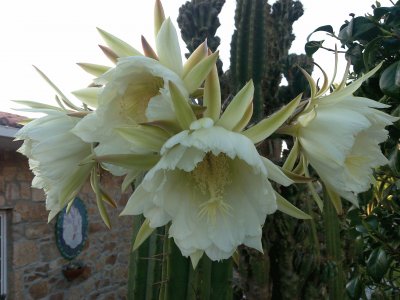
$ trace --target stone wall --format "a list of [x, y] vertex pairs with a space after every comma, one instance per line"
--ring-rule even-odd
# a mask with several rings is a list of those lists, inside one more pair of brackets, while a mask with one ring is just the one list
[[95, 199], [88, 184], [84, 187], [79, 196], [85, 203], [88, 211], [89, 231], [85, 247], [81, 253], [76, 259], [82, 261], [87, 267], [82, 276], [70, 282], [65, 279], [62, 273], [62, 266], [69, 262], [60, 255], [55, 242], [55, 220], [47, 224], [47, 212], [45, 208], [45, 197], [42, 191], [30, 187], [33, 176], [28, 168], [27, 160], [19, 154], [14, 152], [5, 152], [0, 150], [0, 209], [9, 209], [8, 264], [8, 299], [126, 299], [127, 286], [128, 258], [130, 246], [132, 217], [117, 217], [127, 201], [129, 195], [120, 195], [120, 179], [116, 179], [109, 176], [102, 178], [103, 185], [118, 204], [118, 209], [108, 208], [113, 229], [108, 229], [102, 222], [98, 212]]

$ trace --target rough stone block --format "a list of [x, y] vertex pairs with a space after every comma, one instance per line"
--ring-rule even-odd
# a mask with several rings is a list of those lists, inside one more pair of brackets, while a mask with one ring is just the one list
[[34, 262], [38, 261], [39, 257], [38, 251], [38, 247], [34, 241], [23, 241], [21, 242], [15, 242], [13, 245], [13, 263], [15, 267], [18, 267], [33, 263]]
[[32, 223], [28, 225], [30, 226], [26, 226], [25, 230], [25, 234], [26, 238], [30, 239], [34, 239], [44, 237], [50, 234], [50, 231], [55, 229], [52, 226], [46, 223]]
[[39, 299], [45, 297], [48, 293], [48, 285], [46, 281], [41, 281], [37, 283], [32, 285], [29, 289], [29, 293], [33, 299]]

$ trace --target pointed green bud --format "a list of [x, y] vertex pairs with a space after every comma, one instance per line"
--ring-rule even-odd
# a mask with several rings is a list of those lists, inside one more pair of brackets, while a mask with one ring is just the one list
[[221, 113], [221, 97], [220, 84], [217, 69], [215, 64], [214, 64], [205, 81], [204, 90], [203, 100], [203, 104], [206, 108], [206, 109], [203, 115], [212, 119], [216, 122], [219, 118]]
[[189, 129], [192, 122], [196, 120], [196, 117], [188, 101], [182, 94], [178, 88], [174, 83], [170, 81], [169, 84], [169, 88], [173, 105], [178, 122], [182, 129]]
[[312, 217], [301, 210], [292, 204], [278, 193], [276, 191], [276, 198], [278, 209], [278, 210], [295, 218], [300, 219], [312, 219]]
[[160, 0], [156, 0], [155, 2], [154, 13], [154, 34], [156, 38], [158, 34], [162, 25], [165, 20], [165, 16], [163, 7]]
[[220, 118], [216, 123], [216, 125], [221, 126], [229, 130], [231, 130], [237, 126], [240, 122], [245, 114], [250, 104], [252, 103], [254, 91], [254, 85], [251, 79], [238, 93], [232, 100]]
[[98, 77], [102, 75], [107, 72], [110, 68], [110, 67], [102, 65], [87, 63], [77, 63], [78, 67], [79, 66], [88, 73], [97, 77]]
[[189, 72], [196, 65], [201, 61], [208, 56], [208, 53], [207, 40], [206, 40], [196, 48], [196, 49], [189, 57], [183, 67], [182, 77], [185, 77]]
[[244, 131], [243, 134], [249, 138], [254, 142], [252, 143], [258, 143], [265, 139], [275, 132], [293, 113], [299, 104], [301, 99], [301, 94], [288, 104], [282, 108], [277, 112], [271, 116], [263, 120], [254, 126]]
[[97, 28], [97, 29], [102, 37], [106, 43], [111, 49], [114, 52], [118, 55], [118, 57], [134, 56], [138, 56], [143, 55], [137, 50], [131, 46], [127, 43], [111, 34], [99, 28]]
[[216, 52], [206, 57], [193, 67], [183, 79], [184, 82], [186, 87], [190, 94], [191, 93], [192, 93], [198, 89], [202, 84], [207, 76], [210, 72], [214, 66], [217, 60], [219, 55], [219, 51], [216, 51]]

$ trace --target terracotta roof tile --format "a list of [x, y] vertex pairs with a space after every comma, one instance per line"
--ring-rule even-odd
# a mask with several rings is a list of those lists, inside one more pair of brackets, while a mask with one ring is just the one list
[[26, 119], [26, 117], [18, 115], [0, 111], [0, 125], [5, 126], [7, 126], [16, 128], [20, 128], [23, 126], [19, 124], [18, 123], [20, 122], [25, 119]]

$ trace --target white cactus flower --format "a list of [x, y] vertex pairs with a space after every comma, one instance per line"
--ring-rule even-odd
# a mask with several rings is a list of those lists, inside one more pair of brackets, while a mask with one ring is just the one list
[[32, 121], [19, 130], [16, 136], [16, 140], [24, 140], [23, 144], [18, 151], [28, 157], [30, 167], [35, 176], [32, 183], [33, 187], [44, 189], [46, 196], [46, 207], [49, 211], [49, 221], [67, 204], [72, 201], [88, 178], [93, 167], [93, 163], [81, 165], [80, 162], [86, 158], [91, 154], [91, 145], [84, 142], [70, 131], [78, 122], [80, 118], [70, 117], [63, 111], [46, 110], [48, 115]]
[[359, 88], [361, 84], [376, 72], [379, 66], [354, 82], [347, 86], [342, 85], [337, 89], [327, 96], [323, 95], [325, 91], [321, 90], [318, 95], [311, 98], [309, 106], [297, 117], [292, 133], [297, 139], [302, 153], [327, 186], [341, 196], [358, 206], [357, 194], [368, 190], [374, 181], [373, 172], [374, 168], [384, 165], [388, 162], [386, 158], [382, 153], [379, 144], [386, 140], [388, 133], [384, 128], [398, 119], [378, 110], [389, 106], [367, 98], [353, 96], [354, 92]]
[[147, 174], [129, 201], [122, 214], [143, 214], [149, 221], [150, 227], [160, 227], [172, 221], [169, 234], [185, 256], [195, 255], [199, 251], [204, 252], [213, 260], [227, 259], [241, 243], [262, 251], [261, 238], [263, 224], [267, 215], [275, 212], [277, 208], [276, 197], [268, 178], [268, 172], [252, 141], [243, 135], [215, 125], [211, 118], [203, 118], [192, 123], [189, 130], [185, 130], [169, 139], [161, 150], [162, 159]]

